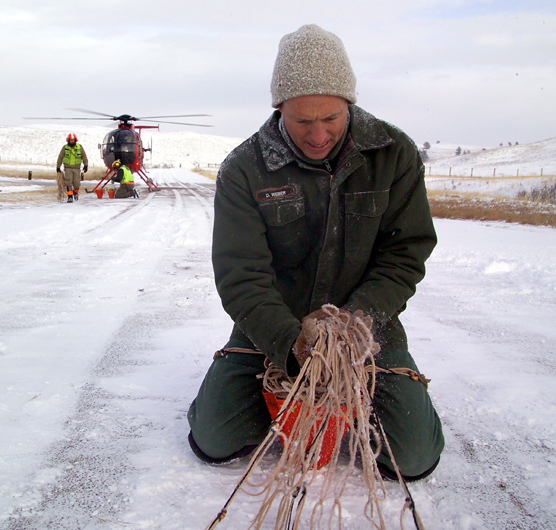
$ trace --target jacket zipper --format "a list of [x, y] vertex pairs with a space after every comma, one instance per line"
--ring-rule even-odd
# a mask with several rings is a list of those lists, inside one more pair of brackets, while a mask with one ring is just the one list
[[324, 159], [323, 162], [324, 165], [329, 173], [330, 173], [331, 179], [333, 178], [332, 169], [332, 168], [328, 160], [329, 159]]

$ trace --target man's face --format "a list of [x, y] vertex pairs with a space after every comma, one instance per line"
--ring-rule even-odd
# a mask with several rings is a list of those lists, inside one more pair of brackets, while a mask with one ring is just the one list
[[68, 143], [71, 147], [75, 146], [76, 142], [75, 139], [71, 138], [73, 139], [68, 140]]
[[322, 160], [326, 158], [341, 138], [346, 126], [348, 107], [348, 102], [341, 97], [324, 95], [302, 96], [288, 100], [282, 103], [279, 108], [282, 114], [286, 130], [295, 144], [307, 158], [314, 160]]

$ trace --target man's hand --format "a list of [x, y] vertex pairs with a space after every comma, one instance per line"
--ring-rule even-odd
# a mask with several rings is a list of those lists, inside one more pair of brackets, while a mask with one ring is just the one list
[[89, 166], [85, 165], [83, 167], [83, 173], [87, 173], [88, 169], [88, 167]]
[[309, 356], [318, 338], [318, 333], [317, 322], [327, 316], [321, 308], [302, 319], [302, 329], [292, 348], [293, 353], [300, 366], [302, 367]]
[[[351, 333], [352, 338], [357, 341], [361, 349], [365, 348], [369, 348], [371, 353], [374, 355], [380, 352], [380, 346], [374, 339], [371, 332], [371, 336], [363, 335], [357, 331], [355, 326], [354, 329]], [[352, 316], [360, 319], [365, 326], [370, 331], [372, 330], [373, 318], [369, 315], [364, 314], [362, 310], [356, 310], [352, 315]], [[345, 311], [351, 315], [347, 310], [343, 310]]]
[[57, 167], [56, 170], [57, 173], [60, 173], [61, 171], [60, 167]]
[[[301, 367], [310, 354], [312, 349], [315, 345], [318, 338], [318, 329], [317, 325], [319, 321], [323, 321], [331, 314], [321, 308], [304, 317], [302, 321], [302, 329], [297, 339], [292, 348], [292, 351]], [[345, 314], [348, 318], [351, 314], [350, 312], [344, 309], [338, 309], [340, 315]]]
[[[302, 320], [302, 329], [292, 348], [293, 353], [300, 366], [302, 366], [314, 347], [318, 338], [318, 322], [324, 320], [330, 316], [330, 312], [320, 309], [308, 315]], [[342, 308], [338, 308], [338, 317], [345, 322], [349, 321], [353, 322], [354, 317], [360, 319], [365, 326], [370, 330], [372, 329], [373, 320], [371, 316], [367, 315], [360, 310], [355, 311], [353, 314], [349, 311]], [[370, 343], [361, 333], [357, 332], [356, 326], [352, 326], [351, 333], [353, 339], [357, 341], [362, 348], [369, 347], [373, 354], [378, 353], [380, 347], [374, 340]]]
[[[371, 330], [373, 322], [373, 318], [369, 315], [363, 314], [365, 313], [361, 310], [356, 310], [353, 314], [354, 317], [356, 317], [360, 318], [368, 329]], [[340, 310], [342, 311], [346, 311], [346, 314], [350, 312], [346, 310]]]

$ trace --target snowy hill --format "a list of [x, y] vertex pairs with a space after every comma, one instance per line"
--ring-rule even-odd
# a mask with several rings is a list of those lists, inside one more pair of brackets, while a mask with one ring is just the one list
[[[556, 137], [536, 143], [490, 148], [473, 145], [434, 144], [427, 150], [428, 158], [425, 162], [428, 187], [432, 189], [448, 189], [446, 182], [439, 182], [433, 177], [522, 177], [556, 175]], [[32, 169], [37, 166], [55, 167], [56, 159], [68, 132], [74, 132], [88, 154], [90, 167], [104, 167], [98, 147], [112, 127], [82, 125], [74, 126], [48, 124], [25, 127], [0, 127], [0, 169], [14, 166]], [[142, 136], [145, 147], [152, 146], [152, 151], [145, 154], [146, 169], [161, 167], [206, 168], [218, 166], [231, 150], [241, 143], [244, 139], [223, 137], [184, 131], [172, 132], [144, 130]], [[525, 187], [536, 186], [539, 182], [529, 179]], [[496, 190], [507, 185], [503, 181], [497, 180]], [[468, 154], [454, 155], [458, 147]], [[512, 190], [524, 189], [513, 181]], [[489, 186], [493, 188], [491, 179]], [[466, 186], [472, 185], [466, 181]]]
[[[481, 177], [510, 177], [527, 176], [556, 175], [556, 138], [528, 144], [509, 145], [486, 149], [478, 146], [447, 144], [433, 144], [427, 151], [428, 159], [424, 162], [427, 169], [427, 175], [459, 176], [466, 177], [474, 176]], [[458, 146], [466, 154], [455, 155]]]
[[[463, 144], [459, 145], [447, 143], [441, 143], [439, 142], [434, 144], [430, 144], [430, 147], [426, 150], [430, 161], [432, 161], [440, 159], [453, 157], [458, 147], [463, 151], [468, 151], [472, 153], [479, 152], [485, 149], [488, 149], [488, 147], [472, 145], [467, 145]], [[418, 145], [419, 149], [423, 149], [426, 143], [426, 142]]]
[[[65, 138], [69, 132], [75, 133], [88, 156], [91, 167], [104, 167], [98, 147], [107, 133], [115, 127], [51, 125], [35, 125], [27, 127], [0, 127], [0, 162], [3, 167], [11, 163], [54, 166], [61, 148], [65, 143]], [[145, 154], [145, 166], [167, 166], [191, 168], [196, 166], [205, 167], [221, 163], [227, 154], [242, 141], [242, 139], [221, 137], [189, 132], [167, 132], [152, 130], [143, 130], [142, 137], [145, 148], [152, 145], [153, 151]]]

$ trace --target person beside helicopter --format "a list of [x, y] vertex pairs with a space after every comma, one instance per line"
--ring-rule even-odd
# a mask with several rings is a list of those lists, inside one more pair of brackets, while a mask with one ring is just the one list
[[82, 145], [77, 142], [78, 140], [75, 134], [69, 133], [66, 139], [67, 144], [63, 146], [59, 154], [56, 167], [57, 173], [61, 173], [61, 166], [64, 165], [64, 179], [67, 192], [67, 202], [70, 203], [78, 200], [81, 180], [81, 165], [83, 162], [83, 173], [86, 173], [88, 169], [88, 159], [85, 151]]
[[112, 164], [112, 168], [117, 171], [115, 176], [111, 180], [112, 183], [117, 182], [121, 184], [115, 194], [115, 198], [117, 199], [121, 198], [138, 197], [137, 191], [134, 188], [134, 178], [132, 172], [126, 165], [122, 164], [120, 160], [117, 160]]

